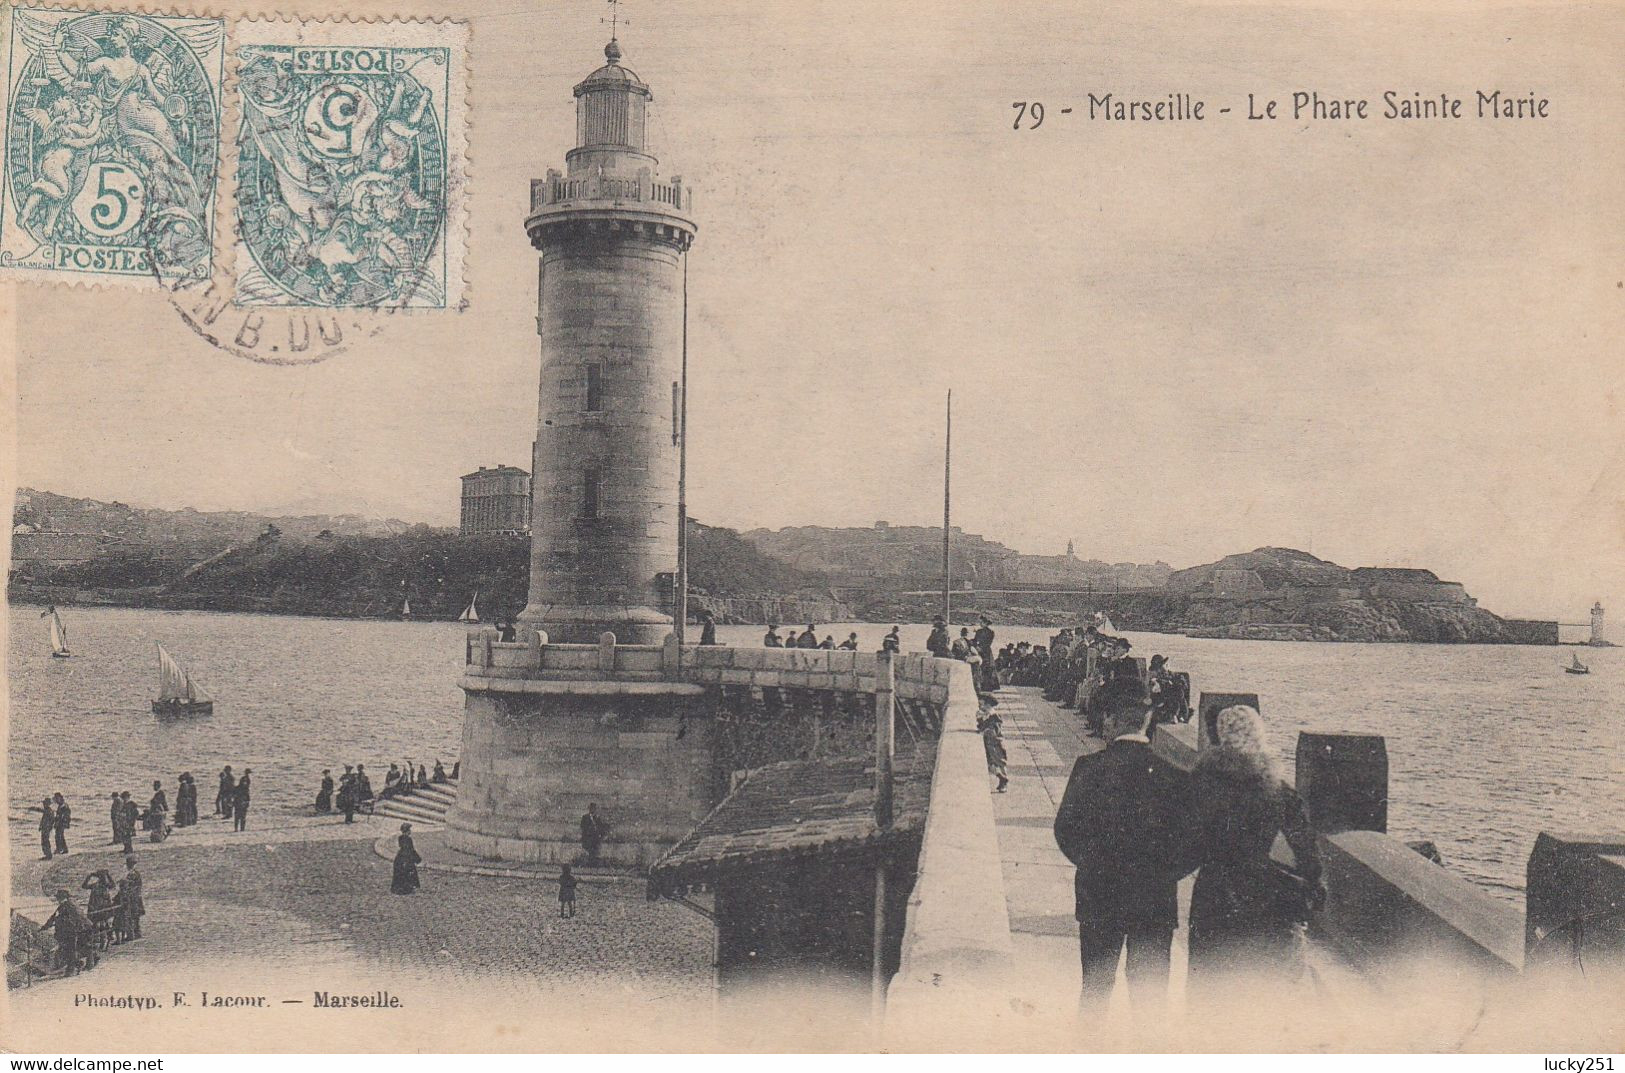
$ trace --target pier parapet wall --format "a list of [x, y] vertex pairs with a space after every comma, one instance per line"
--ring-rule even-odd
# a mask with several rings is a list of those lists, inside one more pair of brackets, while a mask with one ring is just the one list
[[[871, 727], [878, 668], [875, 655], [851, 651], [679, 646], [671, 635], [662, 645], [619, 644], [607, 633], [598, 644], [551, 644], [544, 632], [527, 629], [524, 641], [502, 642], [493, 628], [468, 633], [463, 687], [466, 698], [459, 800], [446, 819], [449, 845], [477, 857], [532, 862], [573, 862], [581, 860], [580, 819], [592, 804], [610, 827], [600, 855], [608, 864], [646, 866], [698, 824], [728, 789], [728, 769], [788, 758], [829, 742], [817, 723], [857, 712], [856, 724]], [[936, 728], [948, 707], [956, 663], [906, 654], [893, 660], [899, 717], [914, 727]], [[976, 696], [967, 679], [963, 686], [973, 710]], [[742, 745], [729, 736], [751, 738]]]

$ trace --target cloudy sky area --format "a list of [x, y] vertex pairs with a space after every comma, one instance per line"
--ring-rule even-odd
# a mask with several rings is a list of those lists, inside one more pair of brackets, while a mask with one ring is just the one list
[[[1026, 552], [1057, 553], [1071, 538], [1082, 556], [1188, 565], [1268, 543], [1301, 547], [1348, 565], [1418, 565], [1463, 582], [1493, 611], [1580, 619], [1594, 597], [1625, 610], [1625, 232], [1619, 225], [1625, 95], [1616, 65], [1622, 10], [1448, 5], [1432, 12], [1312, 7], [632, 2], [624, 59], [655, 91], [652, 135], [663, 172], [698, 188], [699, 238], [691, 259], [691, 513], [729, 527], [939, 522], [943, 392], [956, 391], [955, 523]], [[207, 346], [157, 297], [55, 289], [23, 291], [18, 331], [18, 483], [150, 506], [366, 513], [454, 524], [460, 474], [482, 464], [527, 463], [536, 420], [535, 258], [523, 231], [530, 179], [561, 163], [575, 136], [570, 87], [601, 61], [603, 3], [492, 0], [459, 5], [473, 23], [469, 311], [405, 321], [319, 366], [260, 367]], [[1246, 122], [1246, 93], [1287, 100], [1295, 89], [1379, 100], [1384, 89], [1472, 97], [1480, 87], [1551, 98], [1545, 122]], [[1084, 119], [1088, 92], [1138, 97], [1186, 92], [1209, 101], [1205, 123], [1112, 124]], [[1038, 131], [1011, 131], [1012, 100], [1044, 100], [1050, 115]]]

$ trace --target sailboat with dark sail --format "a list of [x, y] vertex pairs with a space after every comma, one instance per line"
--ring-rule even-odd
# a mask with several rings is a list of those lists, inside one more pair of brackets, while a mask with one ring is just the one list
[[196, 683], [182, 666], [168, 653], [161, 644], [157, 645], [160, 681], [158, 698], [152, 701], [152, 712], [162, 715], [211, 715], [213, 710], [213, 701]]

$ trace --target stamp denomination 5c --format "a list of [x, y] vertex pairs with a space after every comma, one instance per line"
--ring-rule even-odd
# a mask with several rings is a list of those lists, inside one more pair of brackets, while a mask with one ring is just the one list
[[224, 19], [18, 7], [10, 13], [6, 89], [4, 182], [0, 184], [0, 268], [46, 278], [91, 278], [99, 281], [206, 280], [211, 275], [214, 208], [219, 168], [225, 29]]
[[235, 54], [242, 118], [237, 140], [235, 269], [237, 305], [397, 309], [456, 307], [462, 301], [467, 182], [464, 112], [466, 105], [466, 25], [457, 23], [246, 22], [239, 24]]

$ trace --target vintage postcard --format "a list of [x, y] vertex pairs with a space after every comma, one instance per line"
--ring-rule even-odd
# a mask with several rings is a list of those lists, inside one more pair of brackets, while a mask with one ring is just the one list
[[855, 1052], [1610, 1054], [1625, 1046], [1625, 629], [1625, 150], [1625, 8], [1613, 3], [986, 2], [809, 4], [777, 0], [261, 0], [253, 4], [78, 0], [0, 8], [5, 130], [0, 168], [0, 480], [10, 503], [5, 629], [7, 979], [0, 1046], [22, 1053]]

